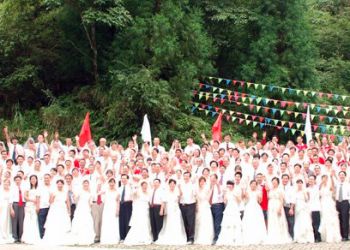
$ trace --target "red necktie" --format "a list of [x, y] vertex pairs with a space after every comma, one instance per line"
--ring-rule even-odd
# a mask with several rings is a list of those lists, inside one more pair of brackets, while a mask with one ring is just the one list
[[100, 193], [97, 197], [97, 203], [98, 205], [102, 204], [102, 200], [101, 195]]
[[21, 208], [23, 205], [23, 201], [21, 189], [19, 189], [19, 200], [18, 204]]

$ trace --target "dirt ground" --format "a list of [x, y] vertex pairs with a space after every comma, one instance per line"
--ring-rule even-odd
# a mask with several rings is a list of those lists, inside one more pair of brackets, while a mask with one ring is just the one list
[[320, 250], [333, 249], [350, 250], [350, 242], [341, 242], [343, 243], [333, 244], [322, 243], [312, 244], [297, 244], [275, 245], [274, 246], [270, 245], [230, 247], [220, 246], [203, 246], [197, 245], [175, 246], [159, 246], [155, 245], [141, 246], [135, 246], [131, 247], [122, 245], [123, 244], [118, 245], [108, 246], [94, 245], [86, 247], [87, 246], [71, 246], [53, 247], [37, 246], [21, 244], [14, 244], [0, 245], [0, 250], [65, 250], [86, 250], [88, 249], [97, 250], [96, 247], [100, 250], [105, 250], [116, 249], [114, 250], [125, 249], [131, 250], [135, 249], [139, 250], [143, 249], [148, 250], [161, 250], [165, 249], [170, 250], [175, 250], [179, 249], [184, 250], [210, 249], [215, 250], [235, 249], [236, 250], [253, 250], [257, 249], [276, 250]]

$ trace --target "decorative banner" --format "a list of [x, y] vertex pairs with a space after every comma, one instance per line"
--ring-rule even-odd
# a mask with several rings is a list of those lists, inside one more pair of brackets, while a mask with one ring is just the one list
[[259, 83], [255, 83], [247, 82], [240, 80], [233, 80], [221, 78], [212, 77], [208, 77], [208, 79], [212, 82], [220, 83], [224, 81], [226, 85], [239, 85], [243, 87], [246, 85], [248, 88], [253, 86], [255, 88], [253, 89], [258, 89], [265, 90], [266, 88], [271, 92], [277, 90], [281, 91], [284, 94], [286, 91], [290, 94], [298, 94], [298, 95], [302, 94], [307, 97], [307, 96], [323, 98], [331, 99], [336, 100], [348, 101], [350, 100], [350, 96], [336, 94], [330, 93], [318, 92], [314, 91], [297, 89], [286, 87], [277, 86], [272, 84], [268, 85]]
[[[241, 118], [231, 115], [226, 115], [225, 117], [227, 121], [238, 122], [238, 124], [252, 125], [254, 127], [259, 126], [260, 129], [264, 129], [266, 127], [274, 127], [278, 129], [278, 130], [282, 130], [285, 133], [291, 132], [292, 135], [295, 135], [296, 132], [300, 132], [300, 133], [303, 137], [305, 133], [303, 130], [290, 128], [289, 127], [285, 127], [273, 124], [274, 123], [267, 123], [263, 121], [254, 121], [247, 119]], [[214, 117], [220, 113], [216, 111], [211, 111], [199, 107], [193, 106], [192, 109], [192, 113], [196, 112], [194, 111], [196, 110], [200, 111], [204, 111], [206, 115], [210, 115]], [[322, 133], [317, 133], [316, 131], [315, 136], [317, 137], [321, 135], [321, 134], [328, 135], [335, 135], [334, 133], [330, 134], [328, 134], [324, 131], [320, 132]], [[344, 136], [340, 135], [336, 135], [338, 140], [338, 141], [342, 141]]]
[[244, 97], [252, 98], [250, 99], [255, 100], [256, 104], [261, 104], [266, 105], [272, 103], [276, 105], [279, 104], [281, 108], [287, 107], [295, 107], [299, 109], [301, 107], [306, 110], [307, 106], [310, 105], [310, 108], [318, 113], [324, 111], [329, 114], [331, 111], [336, 115], [342, 113], [344, 116], [349, 113], [350, 107], [348, 106], [335, 105], [323, 104], [308, 103], [304, 102], [299, 102], [280, 100], [273, 99], [264, 97], [260, 97], [255, 95], [245, 93], [216, 87], [212, 85], [207, 84], [199, 83], [199, 88], [207, 90], [212, 89], [213, 92], [218, 90], [219, 94], [225, 93], [229, 96], [232, 95], [240, 97], [240, 96]]
[[[270, 118], [249, 114], [244, 113], [235, 111], [231, 111], [211, 105], [201, 103], [193, 102], [192, 112], [198, 109], [205, 111], [206, 115], [210, 114], [214, 117], [217, 113], [222, 112], [226, 117], [231, 115], [231, 117], [235, 114], [236, 119], [241, 119], [242, 122], [246, 120], [250, 117], [252, 119], [248, 119], [252, 122], [255, 121], [261, 123], [269, 124], [276, 127], [281, 127], [290, 129], [294, 129], [304, 131], [305, 123], [300, 123], [289, 121], [285, 121], [277, 119]], [[336, 134], [338, 130], [343, 136], [347, 129], [350, 131], [350, 127], [340, 126], [334, 126], [322, 124], [314, 125], [312, 127], [315, 133], [319, 130], [319, 132], [324, 133], [330, 132], [330, 134]], [[288, 127], [284, 127], [284, 125], [288, 125]], [[279, 126], [278, 124], [282, 124]]]
[[[216, 102], [220, 101], [221, 105], [226, 102], [233, 103], [237, 104], [239, 106], [243, 106], [248, 107], [250, 111], [254, 112], [258, 112], [261, 110], [266, 113], [271, 113], [274, 117], [277, 112], [282, 116], [286, 113], [293, 116], [296, 119], [300, 117], [304, 120], [306, 117], [306, 113], [287, 110], [275, 108], [268, 107], [252, 104], [250, 99], [248, 98], [237, 96], [239, 97], [233, 96], [226, 96], [225, 94], [221, 94], [219, 98], [214, 94], [206, 92], [200, 92], [196, 91], [193, 96], [197, 96], [200, 101], [204, 96], [209, 97], [205, 99], [208, 101], [211, 97], [215, 103]], [[334, 117], [330, 116], [320, 115], [311, 115], [311, 120], [314, 121], [316, 117], [321, 121], [327, 120], [329, 123], [337, 121], [340, 123], [344, 122], [345, 124], [350, 126], [350, 119]], [[248, 103], [244, 103], [243, 100], [245, 101], [248, 100]], [[239, 99], [243, 102], [238, 101]]]
[[[318, 114], [310, 114], [311, 120], [318, 119], [319, 124], [313, 124], [312, 129], [316, 135], [323, 134], [333, 134], [341, 133], [342, 135], [349, 134], [350, 126], [323, 124], [326, 122], [330, 123], [334, 122], [343, 123], [350, 125], [350, 119], [337, 117], [337, 115], [342, 114], [345, 116], [350, 112], [350, 107], [334, 105], [298, 102], [268, 98], [222, 88], [204, 83], [199, 83], [200, 91], [194, 90], [193, 94], [200, 100], [210, 101], [223, 105], [225, 102], [234, 103], [238, 106], [242, 106], [250, 110], [254, 114], [249, 114], [231, 110], [222, 107], [218, 107], [208, 103], [193, 103], [192, 112], [197, 110], [204, 111], [206, 115], [210, 115], [214, 117], [219, 113], [225, 115], [226, 119], [230, 121], [236, 121], [240, 124], [258, 126], [262, 128], [265, 126], [272, 126], [286, 133], [290, 131], [294, 135], [297, 131], [304, 135], [304, 130], [305, 124], [294, 121], [286, 121], [273, 118], [278, 112], [282, 116], [286, 114], [290, 115], [296, 119], [301, 117], [305, 121], [306, 113], [297, 111], [301, 109], [306, 109], [309, 104], [310, 110]], [[297, 94], [306, 96], [311, 93], [311, 96], [315, 96], [331, 98], [335, 96], [344, 100], [347, 99], [339, 95], [316, 92], [269, 85], [260, 84], [248, 82], [214, 78], [210, 79], [213, 84], [222, 83], [228, 85], [232, 84], [238, 87], [242, 87], [258, 89], [273, 91], [278, 88], [282, 93]], [[256, 115], [260, 111], [267, 113], [273, 116], [272, 118]], [[299, 109], [296, 111], [287, 109], [293, 108]], [[340, 141], [343, 136], [337, 135]], [[280, 108], [275, 108], [278, 104]], [[218, 82], [212, 81], [214, 79]], [[269, 105], [274, 107], [266, 106]], [[330, 115], [332, 113], [335, 115]]]

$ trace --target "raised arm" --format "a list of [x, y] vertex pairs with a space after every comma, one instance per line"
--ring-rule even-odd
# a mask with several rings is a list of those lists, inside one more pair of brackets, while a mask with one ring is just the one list
[[132, 138], [132, 139], [134, 143], [134, 146], [136, 150], [137, 152], [139, 147], [138, 146], [137, 139], [137, 135], [135, 134]]
[[3, 129], [4, 136], [6, 140], [8, 147], [11, 143], [11, 139], [8, 132], [8, 128], [6, 125]]
[[46, 145], [49, 150], [48, 136], [48, 131], [46, 130], [44, 130], [43, 134], [44, 138], [44, 142]]
[[201, 136], [202, 140], [204, 144], [208, 144], [209, 146], [209, 143], [204, 133], [202, 133]]

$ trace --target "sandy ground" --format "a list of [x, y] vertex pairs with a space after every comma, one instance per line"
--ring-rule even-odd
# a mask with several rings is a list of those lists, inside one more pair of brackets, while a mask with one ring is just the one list
[[93, 245], [88, 247], [84, 246], [74, 247], [73, 246], [55, 247], [34, 246], [22, 244], [16, 244], [0, 245], [0, 250], [86, 250], [88, 249], [97, 250], [96, 247], [100, 250], [122, 249], [126, 249], [130, 250], [134, 249], [141, 250], [143, 249], [148, 250], [162, 250], [164, 249], [175, 250], [179, 249], [184, 250], [207, 249], [218, 250], [224, 249], [251, 250], [259, 249], [276, 250], [320, 250], [333, 249], [350, 250], [350, 240], [349, 242], [334, 244], [321, 243], [313, 244], [295, 244], [277, 245], [273, 246], [269, 245], [256, 246], [234, 247], [208, 246], [193, 245], [189, 246], [159, 246], [155, 245], [141, 246], [136, 246], [130, 247], [122, 245], [104, 246], [98, 245]]

